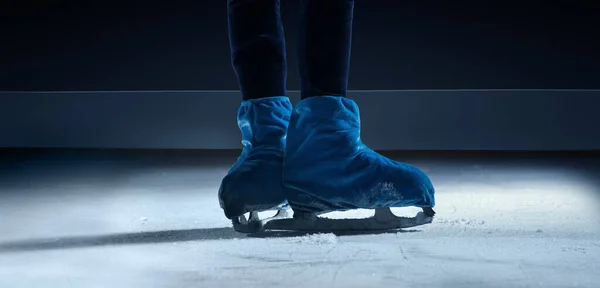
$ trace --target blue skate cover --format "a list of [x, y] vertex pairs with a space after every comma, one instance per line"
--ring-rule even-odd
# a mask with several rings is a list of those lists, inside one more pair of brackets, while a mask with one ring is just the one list
[[240, 104], [237, 118], [242, 137], [243, 151], [222, 181], [219, 190], [219, 202], [227, 218], [231, 219], [251, 211], [261, 211], [280, 208], [287, 205], [285, 198], [281, 177], [285, 144], [285, 139], [292, 105], [287, 97], [269, 97], [245, 101]]
[[358, 106], [354, 101], [343, 97], [324, 96], [304, 99], [293, 109], [288, 131], [283, 177], [284, 188], [289, 204], [297, 211], [317, 213], [364, 208], [369, 209], [388, 207], [435, 207], [435, 190], [428, 176], [416, 167], [386, 158], [364, 145], [360, 137], [360, 118]]

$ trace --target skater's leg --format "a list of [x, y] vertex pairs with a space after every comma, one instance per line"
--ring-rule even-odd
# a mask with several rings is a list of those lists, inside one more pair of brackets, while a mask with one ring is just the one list
[[354, 0], [302, 0], [299, 40], [298, 58], [301, 86], [301, 95], [302, 99], [315, 96], [345, 96], [347, 91], [352, 35]]
[[[420, 170], [412, 166], [391, 160], [373, 151], [363, 144], [360, 138], [360, 118], [358, 106], [355, 102], [345, 97], [348, 74], [351, 40], [353, 0], [304, 0], [300, 44], [300, 72], [302, 79], [302, 92], [304, 97], [293, 110], [288, 131], [284, 163], [283, 178], [287, 199], [295, 212], [317, 213], [330, 211], [363, 208], [370, 209], [407, 206], [434, 207], [434, 188], [428, 177]], [[425, 214], [433, 214], [428, 208]]]
[[276, 96], [284, 96], [286, 91], [286, 56], [284, 32], [280, 14], [280, 0], [228, 0], [228, 27], [232, 65], [236, 74], [243, 98], [245, 100]]
[[281, 179], [282, 175], [282, 166], [286, 135], [292, 107], [290, 101], [285, 95], [286, 64], [284, 39], [279, 10], [279, 0], [228, 0], [228, 21], [232, 63], [238, 79], [243, 99], [238, 111], [237, 122], [242, 134], [243, 149], [241, 155], [222, 181], [219, 191], [219, 201], [227, 218], [233, 219], [247, 212], [273, 209], [287, 205]]

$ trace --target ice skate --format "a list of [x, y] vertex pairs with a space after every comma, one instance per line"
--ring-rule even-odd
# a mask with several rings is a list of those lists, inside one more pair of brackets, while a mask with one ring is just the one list
[[253, 100], [243, 101], [238, 110], [238, 125], [241, 131], [243, 148], [242, 153], [223, 179], [221, 183], [218, 196], [221, 208], [224, 210], [225, 216], [234, 222], [234, 228], [240, 225], [235, 225], [245, 213], [250, 212], [252, 216], [261, 211], [285, 209], [290, 208], [287, 204], [282, 184], [282, 164], [285, 146], [285, 140], [292, 107], [288, 97], [270, 97]]
[[[272, 219], [262, 220], [253, 218], [243, 225], [247, 231], [257, 232], [267, 230], [324, 231], [353, 231], [398, 229], [418, 226], [431, 223], [434, 215], [434, 188], [428, 177], [421, 171], [415, 167], [388, 159], [365, 146], [360, 139], [360, 126], [359, 109], [355, 102], [346, 98], [325, 96], [307, 98], [299, 103], [293, 111], [289, 128], [283, 170], [283, 183], [288, 201], [294, 211], [294, 217], [290, 219]], [[354, 209], [375, 209], [375, 216], [364, 219], [329, 219], [318, 216], [326, 212], [352, 210]], [[390, 207], [408, 207], [410, 206], [424, 208], [414, 217], [397, 217], [391, 212]]]

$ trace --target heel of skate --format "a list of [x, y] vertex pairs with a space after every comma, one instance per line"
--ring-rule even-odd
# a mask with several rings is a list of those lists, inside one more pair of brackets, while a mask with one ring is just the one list
[[248, 219], [243, 215], [233, 218], [232, 221], [233, 228], [236, 232], [249, 234], [256, 233], [264, 231], [267, 223], [278, 220], [283, 220], [291, 217], [290, 209], [280, 209], [274, 216], [262, 219], [260, 219], [257, 211], [253, 211], [249, 213]]

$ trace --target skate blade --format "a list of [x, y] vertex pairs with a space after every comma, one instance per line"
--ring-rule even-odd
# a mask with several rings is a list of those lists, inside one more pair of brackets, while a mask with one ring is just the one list
[[258, 212], [255, 211], [251, 212], [248, 219], [243, 215], [236, 218], [232, 219], [233, 228], [236, 232], [249, 234], [261, 232], [265, 230], [265, 225], [271, 221], [282, 220], [286, 219], [291, 217], [290, 209], [280, 209], [274, 216], [263, 219], [259, 218]]
[[276, 216], [262, 220], [251, 217], [245, 224], [239, 225], [245, 228], [235, 230], [243, 233], [254, 233], [266, 231], [291, 231], [314, 232], [332, 232], [355, 231], [375, 231], [405, 229], [432, 223], [434, 217], [429, 213], [419, 212], [415, 217], [400, 217], [393, 214], [390, 208], [380, 208], [375, 210], [375, 215], [369, 218], [357, 219], [332, 219], [319, 217], [315, 214], [296, 214], [293, 218]]

